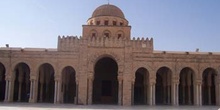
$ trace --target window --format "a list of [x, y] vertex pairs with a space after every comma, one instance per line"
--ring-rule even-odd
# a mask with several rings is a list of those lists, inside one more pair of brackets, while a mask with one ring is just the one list
[[90, 25], [93, 25], [93, 21], [90, 21]]
[[117, 24], [117, 22], [115, 21], [113, 21], [113, 25], [116, 26]]
[[120, 34], [118, 34], [118, 39], [120, 39], [122, 35]]
[[104, 33], [104, 37], [105, 37], [109, 38], [109, 33]]
[[95, 37], [96, 35], [96, 33], [92, 33], [92, 37]]
[[108, 25], [109, 21], [108, 23], [108, 20], [105, 20], [104, 25]]
[[100, 25], [100, 21], [96, 21], [96, 25]]
[[124, 23], [120, 22], [120, 26], [123, 26], [123, 24]]

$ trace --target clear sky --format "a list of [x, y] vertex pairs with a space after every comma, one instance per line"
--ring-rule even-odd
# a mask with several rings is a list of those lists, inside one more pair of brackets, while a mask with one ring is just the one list
[[[220, 0], [110, 0], [110, 4], [116, 5], [124, 12], [125, 16], [132, 28], [131, 37], [145, 37], [154, 38], [154, 50], [180, 51], [195, 51], [197, 47], [202, 51], [209, 51], [220, 52]], [[0, 0], [0, 47], [5, 47], [5, 44], [8, 44], [12, 47], [25, 47], [48, 48], [57, 48], [57, 41], [58, 35], [75, 35], [79, 36], [82, 35], [82, 26], [91, 16], [93, 11], [99, 6], [107, 3], [108, 0]]]

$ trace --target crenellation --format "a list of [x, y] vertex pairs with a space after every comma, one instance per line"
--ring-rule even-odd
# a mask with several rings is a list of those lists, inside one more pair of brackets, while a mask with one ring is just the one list
[[80, 38], [79, 40], [77, 36], [65, 36], [67, 37], [63, 36], [62, 35], [62, 39], [59, 35], [58, 40], [58, 51], [78, 51], [79, 49], [78, 48], [80, 47], [78, 47], [80, 43]]

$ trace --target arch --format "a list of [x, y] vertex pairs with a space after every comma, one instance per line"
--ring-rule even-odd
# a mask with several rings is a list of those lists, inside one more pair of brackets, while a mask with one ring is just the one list
[[117, 39], [124, 39], [124, 33], [121, 29], [120, 31], [117, 31], [115, 37], [116, 35]]
[[113, 26], [117, 26], [117, 19], [113, 18], [112, 20], [112, 24]]
[[48, 63], [43, 63], [45, 64], [41, 64], [38, 69], [38, 95], [37, 100], [38, 102], [42, 102], [53, 103], [54, 101], [54, 84], [55, 86], [54, 76], [55, 72], [53, 67], [52, 65]]
[[97, 61], [95, 65], [94, 72], [93, 90], [92, 95], [92, 100], [93, 104], [117, 104], [118, 102], [118, 82], [117, 78], [118, 74], [118, 66], [116, 61], [110, 57], [103, 57]]
[[217, 97], [216, 93], [217, 94], [216, 90], [217, 82], [217, 71], [215, 69], [208, 67], [210, 68], [206, 68], [203, 72], [202, 77], [203, 78], [202, 81], [202, 104], [205, 105], [216, 105], [216, 98], [217, 100], [216, 95]]
[[[119, 55], [117, 55], [117, 54], [113, 52], [108, 52], [102, 51], [97, 53], [96, 53], [92, 55], [91, 56], [89, 60], [89, 71], [93, 72], [95, 68], [95, 65], [98, 61], [99, 60], [102, 58], [107, 57], [112, 58], [114, 61], [115, 59], [115, 61], [118, 65], [118, 67], [122, 67], [123, 63], [120, 59]], [[118, 68], [118, 73], [120, 73], [118, 74], [123, 73], [123, 68]]]
[[5, 75], [6, 70], [4, 65], [0, 62], [0, 89], [1, 87], [0, 92], [0, 101], [4, 101], [5, 95], [5, 88], [6, 84], [5, 77], [6, 73]]
[[22, 63], [19, 63], [15, 66], [14, 71], [13, 78], [14, 83], [13, 86], [14, 84], [13, 95], [13, 101], [20, 102], [27, 102], [29, 101], [30, 87], [30, 68], [26, 63], [20, 62]]
[[180, 76], [179, 83], [180, 81], [179, 86], [179, 104], [182, 105], [193, 105], [194, 103], [194, 94], [193, 96], [194, 90], [193, 91], [194, 85], [193, 86], [194, 82], [193, 82], [195, 79], [195, 74], [194, 69], [193, 71], [190, 67], [186, 67], [184, 68], [180, 71], [180, 75], [179, 78]]
[[97, 30], [93, 29], [89, 32], [91, 33], [89, 34], [91, 38], [95, 40], [98, 36], [98, 34]]
[[171, 103], [171, 78], [172, 72], [170, 68], [163, 66], [165, 67], [162, 67], [157, 70], [156, 77], [156, 104], [159, 105], [170, 105]]
[[142, 104], [147, 104], [147, 93], [148, 95], [147, 91], [149, 79], [149, 73], [147, 69], [143, 67], [141, 67], [137, 69], [135, 73], [135, 77], [134, 90], [134, 103], [135, 105]]
[[103, 30], [103, 37], [106, 38], [110, 38], [111, 36], [111, 32], [109, 30], [105, 30], [104, 32]]
[[66, 66], [62, 71], [62, 85], [61, 89], [62, 87], [61, 91], [62, 95], [61, 97], [63, 97], [60, 99], [64, 99], [61, 101], [64, 103], [74, 103], [74, 102], [76, 98], [76, 73], [74, 68], [70, 66]]

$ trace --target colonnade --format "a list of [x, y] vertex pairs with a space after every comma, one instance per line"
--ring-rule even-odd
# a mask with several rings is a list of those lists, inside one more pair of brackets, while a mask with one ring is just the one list
[[[202, 73], [202, 77], [196, 76], [196, 73], [190, 68], [185, 68], [181, 70], [179, 74], [174, 74], [168, 67], [162, 67], [155, 71], [155, 76], [152, 76], [152, 71], [149, 71], [145, 68], [140, 68], [136, 71], [135, 75], [135, 79], [130, 82], [124, 82], [124, 77], [119, 73], [116, 79], [118, 84], [117, 101], [117, 105], [123, 105], [124, 97], [124, 86], [129, 83], [131, 87], [131, 104], [158, 105], [220, 105], [220, 95], [218, 94], [220, 90], [220, 84], [218, 81], [217, 73], [214, 69], [210, 68], [205, 69]], [[5, 68], [2, 66], [0, 66], [0, 85], [5, 88], [3, 93], [1, 90], [1, 101], [10, 102], [12, 101], [17, 102], [39, 102], [62, 103], [73, 103], [77, 104], [79, 91], [83, 91], [78, 88], [79, 84], [76, 80], [75, 71], [72, 67], [65, 68], [61, 73], [62, 77], [55, 77], [54, 73], [55, 71], [51, 65], [43, 65], [42, 68], [40, 67], [38, 72], [39, 76], [33, 75], [33, 71], [30, 70], [27, 65], [23, 64], [16, 66], [13, 72], [15, 76], [8, 76], [4, 77]], [[93, 104], [93, 93], [91, 92], [95, 87], [93, 86], [94, 78], [93, 73], [88, 74], [87, 87], [87, 104]]]

